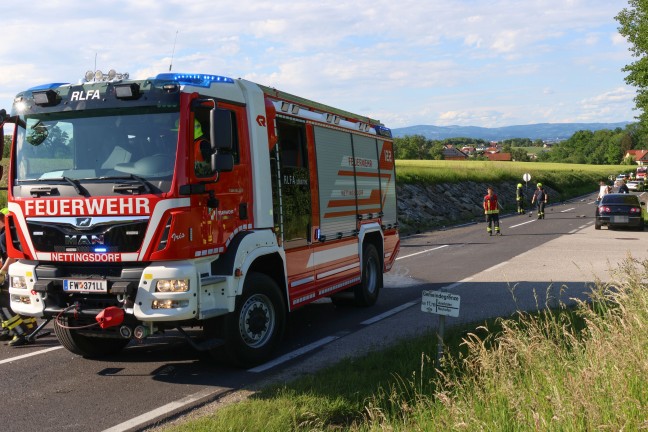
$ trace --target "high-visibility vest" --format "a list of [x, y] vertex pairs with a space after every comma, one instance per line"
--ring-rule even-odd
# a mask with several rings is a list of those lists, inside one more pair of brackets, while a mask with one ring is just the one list
[[484, 198], [484, 209], [486, 214], [495, 214], [499, 213], [499, 209], [498, 204], [497, 197], [496, 193], [491, 196], [487, 195]]

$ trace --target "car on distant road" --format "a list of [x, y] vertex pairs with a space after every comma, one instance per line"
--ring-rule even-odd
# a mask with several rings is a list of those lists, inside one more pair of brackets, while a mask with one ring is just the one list
[[639, 180], [632, 180], [634, 181], [629, 181], [627, 182], [627, 186], [630, 191], [643, 191], [644, 189], [644, 182]]
[[620, 186], [622, 182], [622, 181], [626, 179], [626, 175], [622, 173], [623, 174], [618, 174], [615, 180], [614, 185], [616, 186]]
[[595, 229], [600, 230], [603, 225], [607, 226], [608, 228], [625, 227], [635, 228], [639, 230], [643, 231], [644, 227], [644, 211], [645, 203], [640, 201], [638, 196], [633, 194], [627, 194], [611, 193], [604, 196], [599, 203], [596, 209]]

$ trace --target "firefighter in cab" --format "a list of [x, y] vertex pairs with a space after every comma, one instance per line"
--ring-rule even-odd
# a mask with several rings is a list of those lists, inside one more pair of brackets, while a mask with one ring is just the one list
[[494, 235], [493, 234], [493, 228], [494, 226], [495, 235], [501, 235], [499, 220], [499, 208], [497, 196], [494, 192], [493, 187], [488, 187], [487, 191], [487, 195], [483, 198], [483, 206], [486, 218], [487, 226], [487, 231], [490, 236]]

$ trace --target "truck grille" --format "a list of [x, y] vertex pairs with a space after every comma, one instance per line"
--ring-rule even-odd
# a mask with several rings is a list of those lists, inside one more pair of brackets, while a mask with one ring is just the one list
[[139, 250], [146, 232], [148, 220], [140, 221], [118, 222], [97, 225], [89, 229], [80, 229], [70, 224], [59, 224], [28, 221], [27, 226], [36, 250], [43, 252], [93, 252], [96, 247], [105, 247], [107, 252], [135, 252]]

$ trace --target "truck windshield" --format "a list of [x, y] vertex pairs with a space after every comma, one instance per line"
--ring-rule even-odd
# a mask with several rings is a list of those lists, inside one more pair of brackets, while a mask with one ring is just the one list
[[180, 114], [176, 111], [168, 112], [154, 108], [141, 107], [130, 110], [79, 111], [37, 114], [26, 116], [18, 129], [17, 144], [15, 155], [16, 183], [42, 182], [48, 179], [97, 180], [105, 181], [111, 177], [122, 178], [134, 175], [156, 184], [158, 188], [167, 190], [174, 171], [178, 134], [176, 124]]

